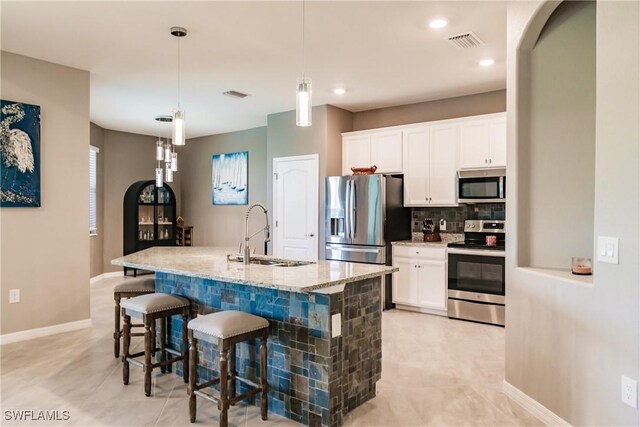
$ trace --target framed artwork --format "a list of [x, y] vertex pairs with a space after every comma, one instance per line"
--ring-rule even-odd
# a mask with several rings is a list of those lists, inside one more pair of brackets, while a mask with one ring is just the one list
[[40, 106], [4, 100], [0, 100], [0, 207], [41, 207], [40, 163]]
[[248, 151], [231, 153], [217, 154], [212, 156], [212, 205], [244, 205], [248, 204]]

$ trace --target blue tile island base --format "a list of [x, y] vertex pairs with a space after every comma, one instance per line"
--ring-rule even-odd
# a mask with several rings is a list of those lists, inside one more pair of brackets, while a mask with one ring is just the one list
[[[269, 413], [275, 413], [309, 426], [339, 426], [347, 413], [375, 396], [376, 384], [381, 375], [381, 278], [377, 277], [347, 283], [341, 291], [333, 293], [287, 291], [216, 280], [156, 272], [156, 291], [183, 296], [191, 300], [193, 308], [199, 315], [224, 310], [237, 310], [254, 314], [268, 319], [270, 323], [268, 350]], [[240, 376], [259, 383], [259, 343], [254, 340], [237, 345], [236, 366]], [[200, 339], [197, 346], [200, 382], [208, 380], [218, 375], [219, 354], [216, 347]], [[171, 329], [171, 346], [177, 349], [181, 347], [181, 320], [174, 316]], [[332, 338], [332, 317], [340, 313], [340, 335]], [[181, 375], [183, 365], [178, 361], [176, 372]], [[244, 392], [243, 384], [238, 382], [238, 393]], [[257, 397], [253, 403], [259, 405], [260, 401]]]

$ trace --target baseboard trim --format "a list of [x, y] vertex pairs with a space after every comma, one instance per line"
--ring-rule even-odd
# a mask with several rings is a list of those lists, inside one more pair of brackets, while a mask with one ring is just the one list
[[92, 323], [91, 319], [87, 318], [82, 320], [38, 328], [0, 335], [0, 345], [4, 345], [27, 340], [68, 332], [90, 327]]
[[123, 277], [124, 275], [123, 271], [119, 271], [115, 272], [110, 272], [101, 274], [90, 279], [90, 284], [94, 284], [94, 283], [103, 279], [115, 277]]
[[503, 393], [513, 400], [541, 421], [548, 426], [554, 426], [571, 427], [571, 424], [566, 421], [537, 401], [516, 387], [504, 380], [502, 386]]
[[405, 305], [397, 303], [395, 303], [396, 307], [395, 308], [399, 310], [409, 311], [440, 316], [447, 317], [447, 310], [441, 310], [425, 308]]

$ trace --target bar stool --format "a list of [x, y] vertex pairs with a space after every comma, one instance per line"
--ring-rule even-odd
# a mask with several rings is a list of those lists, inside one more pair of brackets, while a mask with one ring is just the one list
[[[219, 427], [227, 427], [229, 406], [262, 392], [261, 401], [261, 416], [263, 420], [267, 420], [268, 403], [267, 398], [268, 391], [267, 374], [267, 340], [269, 332], [269, 323], [266, 319], [244, 312], [229, 310], [200, 316], [188, 322], [188, 334], [191, 346], [189, 363], [190, 367], [189, 386], [188, 385], [190, 422], [194, 424], [196, 417], [196, 395], [216, 404], [220, 413]], [[261, 386], [245, 378], [238, 377], [235, 369], [236, 349], [236, 344], [247, 340], [260, 338], [260, 365]], [[197, 341], [196, 337], [218, 346], [220, 354], [219, 368], [220, 376], [204, 383], [197, 385]], [[250, 387], [245, 394], [236, 396], [236, 379]], [[220, 392], [218, 397], [200, 390], [220, 383]], [[229, 363], [227, 357], [227, 351], [229, 354]]]
[[[143, 369], [145, 375], [144, 384], [146, 397], [151, 395], [151, 375], [153, 368], [159, 367], [163, 369], [178, 361], [183, 360], [183, 379], [186, 384], [189, 377], [189, 352], [187, 338], [187, 324], [190, 311], [190, 302], [185, 298], [173, 295], [161, 293], [155, 293], [137, 296], [122, 302], [122, 314], [124, 318], [123, 339], [123, 383], [128, 386], [129, 378], [129, 364], [133, 364]], [[178, 314], [182, 316], [182, 353], [166, 347], [166, 334], [163, 326], [165, 321], [170, 321], [170, 317]], [[134, 354], [130, 354], [131, 322], [131, 316], [142, 318], [145, 329], [145, 350]], [[154, 331], [157, 318], [162, 320], [161, 326], [160, 349], [156, 348]], [[151, 363], [151, 355], [160, 350], [160, 362]], [[134, 358], [144, 355], [144, 362], [139, 361]], [[174, 356], [167, 358], [166, 352]]]
[[[121, 298], [129, 298], [155, 292], [155, 282], [153, 277], [147, 278], [139, 277], [141, 278], [128, 279], [120, 283], [114, 287], [115, 313], [114, 348], [114, 356], [119, 359], [120, 355], [120, 339], [123, 333], [120, 320], [121, 302]], [[143, 336], [143, 333], [132, 333], [131, 336]], [[131, 327], [140, 327], [144, 325], [136, 324]]]

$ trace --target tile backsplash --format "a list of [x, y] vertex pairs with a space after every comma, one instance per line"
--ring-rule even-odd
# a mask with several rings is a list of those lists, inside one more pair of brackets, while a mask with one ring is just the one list
[[505, 220], [505, 203], [486, 203], [484, 204], [461, 204], [457, 207], [432, 207], [412, 208], [412, 231], [417, 232], [422, 231], [422, 221], [426, 218], [431, 218], [437, 224], [440, 219], [445, 219], [447, 223], [447, 233], [462, 233], [464, 229], [464, 221], [468, 219], [484, 219]]

